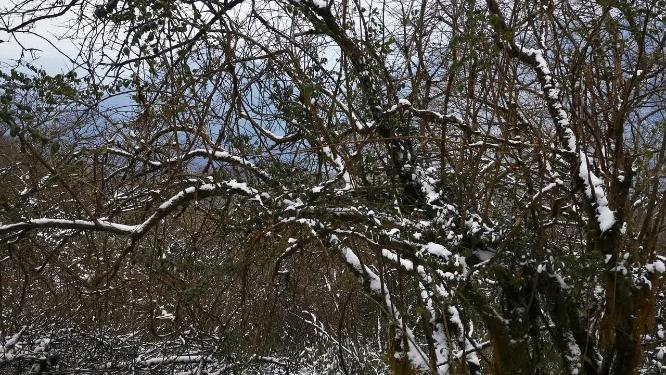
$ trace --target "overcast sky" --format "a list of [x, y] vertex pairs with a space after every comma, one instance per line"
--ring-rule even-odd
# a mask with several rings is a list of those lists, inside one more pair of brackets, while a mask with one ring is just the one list
[[[60, 18], [53, 20], [46, 19], [38, 22], [30, 31], [30, 33], [19, 33], [15, 34], [16, 39], [12, 38], [8, 33], [0, 32], [0, 62], [4, 68], [10, 65], [15, 65], [15, 61], [21, 56], [22, 47], [30, 49], [34, 49], [34, 55], [37, 59], [34, 61], [29, 53], [24, 54], [24, 61], [31, 62], [35, 65], [41, 67], [50, 73], [57, 73], [70, 70], [71, 65], [68, 61], [57, 49], [67, 53], [74, 53], [75, 49], [71, 42], [58, 40], [56, 36], [61, 35], [67, 31], [66, 18]], [[50, 45], [49, 40], [54, 46]]]

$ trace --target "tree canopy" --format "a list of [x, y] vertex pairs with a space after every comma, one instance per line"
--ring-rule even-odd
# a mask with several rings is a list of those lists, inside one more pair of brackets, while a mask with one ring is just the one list
[[[20, 55], [0, 61], [0, 368], [47, 373], [103, 371], [205, 374], [241, 373], [632, 374], [666, 370], [664, 293], [666, 208], [666, 5], [661, 1], [541, 1], [537, 2], [413, 0], [375, 2], [319, 0], [70, 0], [60, 1], [12, 0], [0, 9], [0, 38], [21, 48]], [[61, 53], [64, 64], [53, 69], [40, 65], [40, 52], [24, 42], [40, 37]], [[53, 34], [43, 27], [60, 25]]]

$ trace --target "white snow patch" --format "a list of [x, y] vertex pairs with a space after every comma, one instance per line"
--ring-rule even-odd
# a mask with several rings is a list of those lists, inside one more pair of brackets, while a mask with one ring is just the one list
[[658, 273], [662, 274], [666, 272], [666, 266], [662, 260], [657, 260], [654, 262], [650, 263], [645, 266], [648, 271], [652, 273]]
[[604, 189], [604, 185], [602, 179], [589, 170], [588, 158], [586, 154], [581, 151], [580, 156], [579, 176], [583, 181], [585, 185], [585, 194], [590, 198], [595, 200], [597, 207], [596, 209], [597, 213], [596, 217], [601, 231], [604, 232], [611, 228], [616, 222], [613, 211], [608, 206], [608, 201]]
[[422, 251], [427, 252], [427, 253], [447, 259], [453, 254], [443, 246], [432, 242], [428, 242], [427, 244], [422, 246]]

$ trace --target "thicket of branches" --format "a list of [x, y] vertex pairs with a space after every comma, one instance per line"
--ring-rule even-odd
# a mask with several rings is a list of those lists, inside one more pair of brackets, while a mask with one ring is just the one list
[[[664, 300], [666, 191], [666, 9], [660, 1], [546, 1], [534, 2], [413, 0], [381, 2], [306, 0], [281, 1], [91, 0], [51, 1], [15, 0], [0, 10], [0, 29], [8, 42], [21, 44], [26, 36], [46, 38], [57, 48], [65, 42], [78, 46], [58, 75], [41, 69], [37, 52], [26, 44], [19, 59], [1, 61], [0, 93], [0, 370], [64, 373], [74, 371], [141, 371], [201, 374], [242, 373], [547, 373], [609, 374], [658, 373], [665, 368]], [[39, 29], [43, 24], [68, 24], [56, 40]]]

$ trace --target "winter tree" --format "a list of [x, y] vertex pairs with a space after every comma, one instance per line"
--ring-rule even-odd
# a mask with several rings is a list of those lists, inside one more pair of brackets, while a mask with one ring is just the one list
[[[2, 40], [20, 51], [1, 60], [0, 106], [0, 368], [38, 372], [81, 371], [145, 371], [194, 374], [257, 373], [617, 374], [658, 373], [666, 369], [664, 294], [666, 207], [666, 8], [662, 1], [550, 1], [532, 2], [404, 0], [379, 3], [313, 0], [263, 1], [162, 0], [58, 1], [10, 0], [0, 8]], [[61, 66], [44, 67], [33, 41], [41, 40], [61, 54]]]

